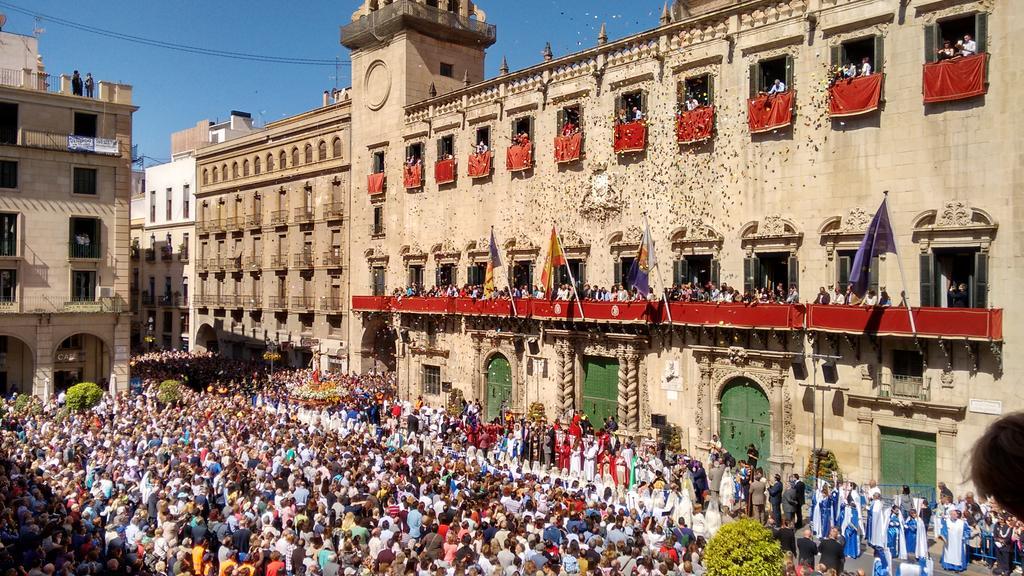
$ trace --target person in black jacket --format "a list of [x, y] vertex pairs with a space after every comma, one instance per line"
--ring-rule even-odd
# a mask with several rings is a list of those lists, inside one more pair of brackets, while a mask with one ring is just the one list
[[773, 482], [768, 488], [769, 503], [771, 508], [771, 513], [777, 526], [782, 526], [782, 521], [781, 507], [783, 492], [783, 486], [781, 480], [781, 476], [775, 473]]
[[819, 543], [818, 548], [820, 555], [820, 562], [829, 568], [835, 569], [837, 573], [843, 572], [844, 558], [844, 550], [845, 540], [840, 536], [838, 528], [834, 527], [830, 531], [828, 537], [824, 539]]
[[803, 506], [805, 505], [806, 491], [805, 485], [798, 474], [792, 474], [793, 486], [796, 496], [797, 507], [796, 508], [796, 521], [793, 527], [798, 528], [803, 526]]
[[815, 565], [815, 558], [818, 552], [817, 544], [813, 540], [811, 530], [804, 530], [803, 536], [797, 539], [796, 543], [798, 554], [798, 560], [800, 564], [804, 564]]
[[779, 542], [783, 552], [789, 552], [796, 556], [797, 556], [797, 542], [794, 529], [790, 520], [786, 519], [774, 533], [775, 538]]

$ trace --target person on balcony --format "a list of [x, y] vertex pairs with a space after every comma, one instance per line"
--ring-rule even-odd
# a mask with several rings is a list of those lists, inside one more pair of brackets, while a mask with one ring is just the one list
[[860, 76], [870, 76], [873, 72], [872, 65], [871, 65], [869, 57], [863, 57], [862, 60], [859, 73]]
[[890, 296], [886, 290], [885, 286], [882, 286], [879, 298], [879, 302], [878, 305], [884, 307], [892, 307], [892, 300]]
[[485, 154], [489, 149], [488, 145], [482, 140], [475, 146], [475, 153], [478, 155]]
[[787, 88], [786, 84], [780, 79], [775, 79], [772, 85], [767, 93], [770, 96], [786, 92]]
[[686, 110], [689, 111], [695, 110], [696, 108], [700, 107], [700, 103], [692, 94], [686, 101]]
[[625, 124], [629, 122], [627, 113], [626, 108], [620, 108], [616, 116], [615, 123], [618, 125]]
[[799, 304], [799, 293], [796, 285], [791, 285], [790, 289], [785, 301], [788, 304]]
[[953, 308], [965, 308], [969, 307], [969, 301], [967, 287], [964, 283], [957, 284], [951, 281], [947, 296], [947, 306]]
[[823, 286], [819, 288], [819, 292], [814, 300], [814, 304], [825, 305], [829, 304], [831, 299], [829, 292]]
[[873, 307], [878, 305], [879, 299], [876, 292], [873, 290], [869, 289], [861, 303], [862, 306]]
[[562, 128], [562, 137], [569, 137], [573, 135], [578, 132], [578, 128], [571, 119], [567, 119]]
[[953, 58], [958, 54], [950, 41], [946, 40], [943, 43], [943, 47], [936, 51], [936, 56], [938, 61], [941, 61]]
[[843, 70], [843, 79], [852, 79], [858, 75], [858, 69], [856, 65], [850, 60]]
[[633, 122], [639, 122], [644, 119], [644, 115], [643, 111], [641, 111], [639, 107], [633, 107], [631, 116]]
[[968, 56], [973, 55], [977, 53], [977, 43], [973, 39], [970, 34], [965, 34], [961, 45], [960, 52], [961, 56]]

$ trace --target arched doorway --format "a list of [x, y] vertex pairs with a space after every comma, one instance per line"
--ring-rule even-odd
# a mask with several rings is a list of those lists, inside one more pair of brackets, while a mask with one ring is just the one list
[[365, 324], [361, 345], [362, 371], [396, 371], [396, 347], [397, 335], [394, 329], [383, 316], [376, 316]]
[[26, 343], [18, 338], [13, 336], [0, 335], [0, 395], [5, 397], [13, 393], [26, 394], [33, 394], [34, 354]]
[[488, 363], [487, 370], [487, 396], [486, 400], [487, 412], [487, 421], [491, 421], [500, 414], [501, 406], [512, 396], [512, 384], [510, 364], [506, 357], [500, 354], [494, 354]]
[[67, 337], [59, 343], [54, 353], [53, 384], [50, 390], [53, 394], [58, 394], [80, 382], [94, 382], [106, 391], [108, 386], [111, 366], [110, 349], [100, 337], [86, 333], [79, 333]]
[[726, 386], [721, 395], [720, 428], [720, 438], [724, 447], [738, 460], [746, 460], [748, 445], [753, 444], [759, 453], [758, 467], [765, 467], [770, 455], [771, 439], [770, 405], [767, 397], [760, 387], [751, 379], [741, 377], [733, 380]]
[[219, 353], [219, 343], [216, 332], [209, 324], [204, 324], [197, 329], [195, 347], [197, 351], [204, 352], [209, 352], [215, 354]]

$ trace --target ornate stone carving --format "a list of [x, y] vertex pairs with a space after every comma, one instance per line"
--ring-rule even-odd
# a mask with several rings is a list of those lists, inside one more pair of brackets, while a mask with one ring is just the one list
[[560, 232], [561, 233], [562, 240], [566, 246], [580, 246], [586, 244], [575, 229], [567, 229]]
[[938, 227], [964, 227], [972, 224], [972, 211], [966, 202], [962, 201], [950, 201], [945, 203], [937, 215], [935, 225]]
[[705, 430], [705, 399], [710, 387], [712, 371], [711, 366], [711, 360], [709, 356], [700, 356], [698, 361], [699, 377], [696, 394], [696, 405], [695, 422], [699, 430]]
[[572, 346], [568, 341], [563, 340], [559, 340], [556, 345], [557, 358], [556, 359], [556, 366], [558, 378], [558, 406], [559, 414], [564, 414], [569, 410], [573, 408], [575, 404], [574, 399], [574, 362]]
[[857, 207], [853, 207], [842, 220], [838, 231], [843, 233], [852, 232], [863, 232], [867, 227], [870, 221], [871, 217], [863, 208]]
[[728, 350], [728, 354], [727, 361], [731, 364], [737, 365], [744, 364], [747, 360], [747, 351], [741, 347], [731, 346]]
[[758, 228], [758, 236], [776, 236], [784, 234], [786, 232], [784, 220], [778, 215], [768, 215], [763, 219]]
[[640, 418], [640, 402], [638, 372], [638, 365], [639, 355], [635, 354], [630, 354], [626, 356], [627, 371], [626, 378], [627, 391], [626, 398], [627, 402], [628, 426], [630, 430], [638, 430]]
[[614, 175], [606, 170], [606, 164], [595, 164], [592, 168], [592, 172], [589, 189], [585, 191], [579, 210], [581, 215], [587, 218], [603, 222], [619, 214], [624, 206], [621, 194], [617, 188]]
[[628, 385], [627, 381], [628, 375], [628, 368], [626, 364], [626, 356], [625, 351], [620, 348], [616, 356], [618, 363], [617, 398], [617, 406], [618, 420], [624, 427], [628, 428], [629, 416], [629, 406]]
[[[783, 386], [783, 421], [784, 419], [783, 431], [784, 441], [787, 446], [795, 446], [796, 427], [793, 416], [793, 402], [790, 387]], [[783, 379], [779, 378], [780, 382]]]

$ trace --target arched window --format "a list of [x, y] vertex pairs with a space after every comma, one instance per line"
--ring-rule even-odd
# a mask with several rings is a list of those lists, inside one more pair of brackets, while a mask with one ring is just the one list
[[218, 168], [214, 166], [212, 173], [212, 179], [215, 184], [218, 180]]
[[282, 150], [279, 155], [279, 164], [278, 169], [285, 169], [287, 165], [287, 156], [286, 152]]
[[339, 158], [342, 154], [342, 143], [340, 137], [335, 137], [332, 143], [332, 153], [334, 158]]
[[243, 172], [243, 176], [246, 177], [250, 175], [250, 165], [248, 159], [244, 159], [243, 162], [242, 166]]
[[270, 172], [274, 170], [274, 158], [272, 153], [268, 153], [266, 160], [267, 165], [266, 167], [268, 172]]
[[313, 162], [313, 150], [312, 145], [307, 143], [304, 148], [304, 163], [308, 164]]
[[291, 153], [291, 165], [294, 167], [299, 165], [299, 152], [298, 148], [293, 146]]
[[327, 159], [327, 146], [325, 141], [321, 140], [318, 144], [318, 160], [322, 161]]
[[203, 170], [202, 178], [202, 182], [204, 185], [209, 183], [209, 172], [208, 168]]
[[227, 181], [229, 172], [228, 171], [228, 167], [226, 163], [224, 163], [221, 167], [221, 178], [225, 181]]
[[238, 163], [233, 161], [231, 175], [232, 179], [237, 179], [239, 175], [238, 168]]
[[253, 162], [253, 166], [254, 174], [259, 175], [261, 172], [261, 161], [259, 157], [258, 156], [254, 158]]

